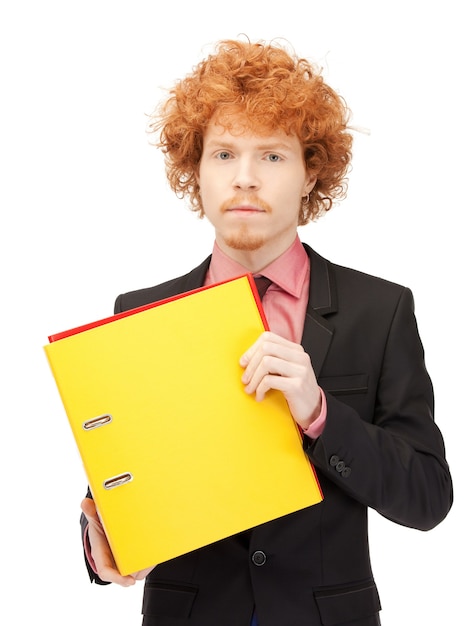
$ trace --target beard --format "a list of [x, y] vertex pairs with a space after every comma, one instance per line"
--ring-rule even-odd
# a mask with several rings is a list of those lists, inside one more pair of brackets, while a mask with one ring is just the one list
[[[259, 249], [265, 244], [265, 236], [261, 234], [251, 232], [249, 228], [248, 224], [241, 224], [235, 232], [226, 234], [224, 238], [226, 245], [233, 249], [243, 251], [251, 252]], [[231, 208], [247, 203], [257, 207], [263, 210], [267, 213], [271, 213], [271, 209], [270, 205], [259, 198], [253, 193], [247, 194], [239, 194], [223, 203], [221, 207], [222, 212], [229, 210]]]
[[265, 242], [265, 238], [263, 235], [250, 232], [247, 225], [242, 225], [236, 232], [225, 235], [224, 240], [227, 246], [236, 250], [252, 252], [261, 248]]

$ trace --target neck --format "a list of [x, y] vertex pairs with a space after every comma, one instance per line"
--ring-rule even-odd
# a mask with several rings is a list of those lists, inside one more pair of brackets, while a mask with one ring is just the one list
[[245, 250], [238, 248], [234, 248], [230, 246], [220, 237], [216, 237], [216, 243], [223, 252], [227, 256], [241, 265], [249, 272], [253, 274], [260, 273], [262, 270], [279, 257], [294, 243], [296, 233], [293, 238], [283, 242], [279, 246], [277, 241], [275, 245], [263, 245], [254, 250]]

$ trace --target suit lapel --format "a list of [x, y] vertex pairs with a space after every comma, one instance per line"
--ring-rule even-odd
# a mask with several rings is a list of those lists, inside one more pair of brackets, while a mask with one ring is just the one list
[[332, 267], [325, 259], [316, 253], [309, 246], [303, 244], [309, 256], [311, 265], [309, 295], [309, 300], [306, 312], [302, 341], [303, 347], [310, 356], [315, 375], [318, 377], [329, 349], [334, 332], [333, 324], [325, 316], [337, 311], [337, 304], [336, 287]]
[[180, 292], [184, 292], [199, 288], [203, 286], [205, 281], [206, 276], [211, 260], [211, 254], [198, 266], [191, 271], [183, 277], [184, 283], [182, 289], [178, 288]]

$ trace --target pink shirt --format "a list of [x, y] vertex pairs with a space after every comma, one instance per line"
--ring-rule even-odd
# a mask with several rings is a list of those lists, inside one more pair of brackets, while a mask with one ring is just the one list
[[[261, 271], [261, 275], [265, 276], [274, 282], [263, 296], [262, 305], [271, 331], [295, 343], [300, 343], [302, 336], [309, 294], [310, 268], [309, 258], [297, 235], [295, 241], [284, 253]], [[205, 285], [217, 283], [245, 274], [249, 270], [226, 255], [215, 242], [210, 265], [205, 280]], [[321, 434], [325, 426], [326, 414], [326, 400], [322, 391], [322, 409], [320, 415], [304, 433], [310, 438], [315, 439]]]

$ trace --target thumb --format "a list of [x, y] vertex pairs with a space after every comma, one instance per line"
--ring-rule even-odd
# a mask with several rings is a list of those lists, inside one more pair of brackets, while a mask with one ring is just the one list
[[99, 519], [94, 501], [90, 498], [86, 497], [81, 503], [81, 509], [88, 521], [94, 520], [95, 521], [99, 521]]

